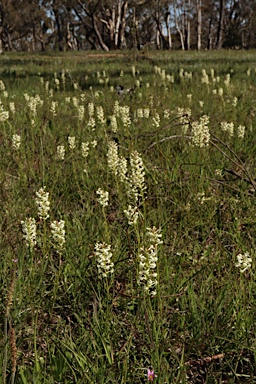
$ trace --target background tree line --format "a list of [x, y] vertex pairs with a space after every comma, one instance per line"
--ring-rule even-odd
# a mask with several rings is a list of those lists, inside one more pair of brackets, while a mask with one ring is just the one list
[[178, 49], [186, 50], [193, 49], [217, 49], [224, 48], [247, 49], [256, 47], [256, 0], [142, 0], [1, 0], [0, 5], [0, 52], [13, 50], [22, 51], [42, 51], [57, 50], [61, 51], [72, 50], [100, 49], [104, 50], [137, 48]]

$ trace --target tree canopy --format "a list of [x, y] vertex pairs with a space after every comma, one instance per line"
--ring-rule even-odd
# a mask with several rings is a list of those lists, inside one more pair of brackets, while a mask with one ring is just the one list
[[60, 50], [58, 51], [97, 49], [106, 50], [152, 47], [158, 49], [218, 49], [222, 48], [247, 49], [256, 47], [256, 0], [250, 0], [149, 0], [15, 0], [1, 0], [0, 5], [0, 52], [13, 50], [22, 51], [39, 51]]

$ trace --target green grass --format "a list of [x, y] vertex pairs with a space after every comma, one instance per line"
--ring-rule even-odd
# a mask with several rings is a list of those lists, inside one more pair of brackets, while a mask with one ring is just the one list
[[[78, 54], [74, 57], [68, 54], [37, 55], [11, 54], [0, 56], [0, 78], [6, 87], [0, 91], [2, 110], [9, 111], [9, 119], [0, 123], [0, 195], [2, 210], [0, 217], [0, 280], [2, 288], [0, 318], [0, 383], [45, 383], [49, 384], [94, 383], [146, 383], [148, 367], [156, 370], [156, 383], [243, 383], [256, 381], [255, 362], [255, 237], [255, 172], [256, 160], [255, 132], [256, 52], [173, 52], [155, 53], [128, 52], [119, 56]], [[145, 190], [138, 189], [139, 197], [136, 202], [119, 175], [114, 175], [108, 164], [109, 141], [118, 142], [118, 156], [127, 160], [128, 180], [131, 180], [131, 157], [137, 150], [143, 162]], [[158, 245], [156, 296], [148, 295], [138, 283], [139, 254], [150, 245], [146, 228], [161, 229], [163, 244]], [[106, 278], [100, 278], [95, 251], [96, 242], [111, 244], [114, 273]], [[192, 145], [193, 127], [203, 114], [209, 116], [210, 146], [200, 148]], [[55, 220], [65, 220], [66, 241], [64, 250], [57, 252], [51, 233], [50, 223]], [[36, 219], [37, 243], [33, 250], [27, 247], [20, 222], [30, 217]], [[49, 194], [50, 218], [43, 220], [38, 217], [36, 193], [43, 185]], [[118, 116], [116, 133], [109, 122], [117, 101], [121, 107], [129, 106], [130, 125], [126, 126]], [[253, 261], [251, 267], [242, 274], [237, 266], [237, 255], [247, 252]], [[186, 134], [177, 114], [177, 108], [190, 108], [191, 116]], [[136, 225], [129, 225], [123, 210], [135, 205], [140, 216]], [[102, 208], [96, 192], [99, 188], [109, 192], [109, 205]], [[94, 103], [95, 128], [88, 127], [88, 103]], [[220, 124], [225, 121], [234, 123], [234, 135], [223, 131]], [[14, 133], [21, 136], [21, 146], [16, 151], [11, 143]], [[133, 90], [120, 96], [114, 88], [119, 84]], [[65, 146], [65, 160], [57, 159], [57, 148], [60, 144]], [[89, 142], [88, 158], [84, 158], [81, 151], [81, 142]], [[106, 121], [101, 125], [97, 116], [97, 109], [102, 106]], [[70, 136], [75, 136], [76, 147], [71, 151], [67, 141]], [[151, 110], [148, 118], [138, 116], [138, 109]], [[203, 68], [209, 76], [209, 84], [201, 83]], [[245, 126], [245, 135], [240, 139], [237, 129], [239, 125]], [[85, 108], [81, 121], [75, 103]], [[170, 82], [160, 74], [163, 70], [175, 80]], [[179, 76], [181, 70], [192, 73], [192, 78]], [[57, 102], [56, 115], [51, 111], [52, 101]], [[38, 102], [34, 114], [31, 106], [36, 97]], [[153, 117], [160, 116], [160, 124], [156, 127]], [[226, 74], [230, 74], [230, 86], [225, 84]], [[10, 111], [14, 102], [15, 112]]]

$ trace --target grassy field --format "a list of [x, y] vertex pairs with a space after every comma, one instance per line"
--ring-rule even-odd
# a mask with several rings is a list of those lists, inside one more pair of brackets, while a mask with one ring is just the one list
[[256, 327], [255, 241], [256, 237], [255, 175], [256, 163], [256, 52], [223, 52], [133, 52], [102, 54], [93, 53], [37, 55], [5, 54], [0, 57], [0, 198], [2, 210], [0, 217], [1, 254], [0, 265], [1, 298], [0, 323], [0, 383], [45, 384], [156, 383], [256, 383], [255, 357]]

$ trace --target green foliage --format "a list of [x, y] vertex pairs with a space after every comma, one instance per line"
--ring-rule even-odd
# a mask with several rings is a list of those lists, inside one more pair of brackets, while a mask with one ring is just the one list
[[[140, 56], [133, 63], [129, 55], [114, 59], [106, 55], [102, 58], [39, 56], [10, 55], [1, 59], [0, 77], [4, 84], [0, 93], [2, 111], [9, 111], [9, 119], [1, 122], [0, 139], [0, 169], [2, 212], [0, 219], [1, 252], [0, 279], [2, 288], [0, 361], [2, 369], [1, 383], [143, 383], [147, 381], [147, 368], [155, 369], [157, 383], [232, 383], [255, 379], [255, 222], [255, 108], [253, 96], [255, 91], [256, 67], [254, 52], [244, 52], [243, 57], [235, 52], [174, 53]], [[161, 228], [163, 242], [158, 248], [156, 295], [148, 295], [138, 281], [139, 268], [138, 259], [142, 247], [148, 253], [147, 228]], [[94, 247], [97, 242], [111, 245], [114, 273], [105, 278], [99, 275]], [[118, 144], [118, 156], [127, 160], [127, 178], [125, 182], [109, 168], [108, 153], [110, 140]], [[210, 141], [208, 146], [192, 146], [193, 126], [204, 115], [209, 116]], [[145, 173], [142, 184], [136, 190], [137, 198], [133, 194], [131, 154], [136, 152], [141, 156]], [[27, 247], [20, 223], [30, 217], [36, 219], [37, 242], [34, 248]], [[49, 194], [50, 219], [39, 219], [35, 195], [43, 185]], [[55, 246], [50, 222], [65, 220], [66, 242], [63, 250]], [[110, 124], [117, 101], [120, 107], [129, 106], [130, 123], [126, 124], [117, 113], [117, 131]], [[242, 274], [236, 264], [238, 255], [246, 252], [252, 257], [252, 267]], [[138, 222], [130, 226], [124, 212], [132, 204], [138, 214]], [[176, 108], [191, 109], [187, 127], [182, 123]], [[109, 191], [108, 206], [101, 206], [96, 190]], [[89, 102], [94, 104], [95, 127], [90, 126]], [[234, 124], [234, 132], [221, 129], [222, 121]], [[21, 147], [14, 149], [13, 134], [20, 135]], [[57, 149], [62, 144], [65, 148], [64, 160], [57, 157]], [[82, 157], [81, 144], [88, 142], [88, 157]], [[96, 107], [103, 107], [105, 122], [100, 122]], [[138, 109], [148, 109], [149, 117], [140, 117]], [[75, 148], [69, 149], [68, 137], [75, 137]], [[202, 82], [202, 70], [206, 71], [210, 82]], [[245, 126], [244, 137], [239, 136], [239, 125]], [[118, 94], [116, 85], [121, 85], [125, 92]], [[84, 115], [79, 119], [79, 106], [84, 108]], [[56, 102], [56, 114], [52, 108], [52, 101]], [[33, 102], [37, 103], [33, 113]], [[14, 113], [10, 103], [14, 103]]]

